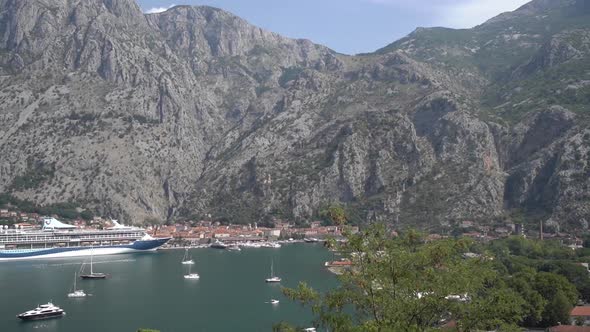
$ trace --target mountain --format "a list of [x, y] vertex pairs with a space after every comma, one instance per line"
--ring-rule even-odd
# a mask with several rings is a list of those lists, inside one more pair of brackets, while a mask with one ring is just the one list
[[348, 57], [306, 40], [292, 40], [256, 27], [231, 14], [215, 8], [178, 6], [162, 13], [144, 15], [133, 0], [0, 0], [0, 190], [41, 205], [72, 202], [101, 214], [140, 223], [150, 217], [170, 221], [211, 215], [213, 219], [247, 223], [277, 217], [304, 221], [317, 216], [320, 210], [337, 201], [347, 207], [353, 221], [386, 221], [397, 224], [436, 228], [466, 219], [491, 221], [506, 218], [538, 218], [570, 228], [587, 228], [590, 215], [588, 188], [590, 171], [590, 133], [587, 116], [590, 99], [590, 0], [537, 0], [467, 31], [424, 27], [375, 53]]

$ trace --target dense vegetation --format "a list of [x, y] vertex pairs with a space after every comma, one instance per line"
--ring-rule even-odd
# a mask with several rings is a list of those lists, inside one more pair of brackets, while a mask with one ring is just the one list
[[36, 213], [40, 215], [56, 215], [61, 218], [68, 219], [76, 219], [81, 218], [85, 220], [89, 220], [93, 219], [94, 215], [90, 210], [83, 210], [80, 208], [80, 204], [72, 202], [59, 203], [43, 206], [39, 206], [27, 200], [22, 200], [7, 194], [0, 194], [0, 207], [3, 208], [13, 207], [20, 211], [27, 213]]
[[[303, 283], [296, 289], [284, 289], [284, 293], [290, 298], [310, 307], [317, 317], [316, 325], [325, 327], [332, 331], [426, 331], [452, 326], [462, 331], [489, 330], [517, 330], [521, 327], [545, 327], [569, 323], [569, 313], [579, 300], [589, 301], [590, 282], [587, 269], [576, 262], [588, 262], [587, 249], [575, 251], [555, 241], [541, 241], [515, 237], [498, 240], [487, 244], [476, 243], [462, 237], [429, 242], [421, 234], [411, 231], [394, 238], [381, 226], [373, 226], [357, 234], [348, 234], [346, 243], [330, 243], [341, 253], [351, 258], [355, 266], [339, 276], [340, 287], [322, 295]], [[275, 331], [297, 331], [287, 323], [275, 325]]]

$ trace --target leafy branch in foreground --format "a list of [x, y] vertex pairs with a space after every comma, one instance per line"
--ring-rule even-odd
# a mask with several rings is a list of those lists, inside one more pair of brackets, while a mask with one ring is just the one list
[[[521, 296], [508, 287], [494, 268], [493, 262], [485, 258], [465, 258], [463, 254], [468, 251], [470, 241], [462, 239], [451, 239], [427, 243], [419, 233], [410, 232], [399, 238], [390, 238], [383, 226], [374, 226], [360, 233], [347, 235], [347, 242], [336, 245], [337, 249], [351, 258], [354, 267], [339, 276], [340, 283], [339, 287], [324, 294], [318, 293], [302, 282], [297, 289], [283, 289], [284, 294], [292, 299], [310, 307], [317, 318], [316, 325], [325, 327], [332, 331], [426, 331], [440, 328], [449, 322], [453, 322], [457, 330], [466, 331], [498, 329], [503, 330], [516, 330], [523, 314], [524, 301]], [[286, 325], [282, 324], [283, 328], [276, 331], [290, 331]]]

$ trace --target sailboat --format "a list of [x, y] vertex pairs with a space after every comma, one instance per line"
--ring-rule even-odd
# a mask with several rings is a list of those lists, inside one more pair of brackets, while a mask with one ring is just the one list
[[108, 276], [104, 273], [95, 273], [93, 270], [93, 256], [91, 251], [90, 262], [90, 274], [83, 274], [79, 276], [83, 279], [104, 279]]
[[281, 282], [282, 279], [280, 277], [274, 276], [274, 271], [273, 269], [274, 261], [271, 261], [271, 277], [264, 280], [268, 283], [276, 283]]
[[194, 264], [194, 260], [191, 257], [188, 251], [188, 249], [185, 249], [185, 252], [182, 260], [182, 264], [185, 265], [189, 265]]
[[86, 293], [81, 289], [76, 289], [77, 274], [75, 272], [74, 277], [73, 292], [69, 293], [68, 292], [68, 297], [73, 298], [77, 298], [86, 297]]
[[198, 279], [201, 277], [196, 273], [191, 273], [192, 264], [189, 264], [189, 271], [187, 275], [184, 275], [184, 278], [187, 279]]

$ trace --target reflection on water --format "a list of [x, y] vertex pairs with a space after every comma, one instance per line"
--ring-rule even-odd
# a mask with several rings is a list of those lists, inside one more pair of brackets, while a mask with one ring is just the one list
[[[74, 265], [77, 266], [81, 265], [81, 261], [77, 261], [75, 262], [71, 262], [49, 263], [43, 263], [35, 264], [31, 265], [32, 267], [37, 268], [58, 267], [63, 266], [70, 266]], [[125, 263], [132, 262], [136, 261], [136, 259], [124, 259], [110, 260], [106, 260], [102, 261], [95, 258], [93, 261], [94, 266], [95, 265], [102, 264], [121, 263]], [[89, 263], [89, 259], [87, 259], [82, 262], [86, 263]]]
[[34, 329], [56, 330], [58, 325], [58, 320], [62, 318], [58, 319], [48, 320], [42, 321], [22, 322], [19, 324], [25, 324], [29, 325]]

